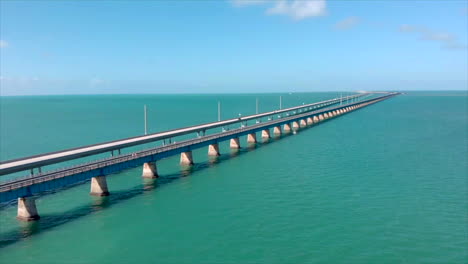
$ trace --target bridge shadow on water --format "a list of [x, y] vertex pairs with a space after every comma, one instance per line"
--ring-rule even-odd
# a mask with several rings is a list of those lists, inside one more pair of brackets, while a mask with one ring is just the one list
[[[19, 228], [5, 233], [0, 233], [0, 249], [7, 246], [26, 239], [30, 236], [44, 232], [78, 219], [109, 208], [115, 205], [143, 194], [147, 192], [153, 191], [159, 187], [173, 182], [199, 171], [216, 166], [223, 161], [241, 156], [254, 150], [259, 147], [268, 145], [280, 139], [292, 136], [295, 132], [273, 137], [269, 140], [261, 142], [250, 144], [246, 147], [238, 150], [234, 150], [229, 153], [216, 157], [210, 157], [208, 161], [197, 163], [192, 166], [182, 166], [179, 173], [163, 175], [156, 179], [143, 179], [143, 184], [123, 191], [119, 191], [111, 192], [110, 196], [102, 197], [98, 197], [90, 204], [78, 207], [71, 210], [65, 211], [59, 214], [41, 215], [41, 219], [37, 221], [27, 222], [19, 222]], [[43, 194], [42, 196], [55, 193], [61, 191], [83, 184], [83, 182]], [[4, 206], [0, 210], [6, 209], [5, 207], [15, 206], [17, 203], [11, 203]]]

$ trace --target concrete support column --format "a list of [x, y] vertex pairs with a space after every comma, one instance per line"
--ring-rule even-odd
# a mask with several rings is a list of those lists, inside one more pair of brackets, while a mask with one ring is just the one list
[[262, 139], [269, 139], [270, 137], [270, 133], [269, 129], [264, 129], [266, 130], [262, 130]]
[[319, 118], [317, 116], [313, 116], [313, 121], [314, 123], [318, 123], [319, 122]]
[[330, 118], [334, 116], [334, 115], [331, 111], [329, 112], [328, 113], [328, 114]]
[[36, 206], [34, 197], [20, 197], [19, 199], [18, 197], [18, 202], [17, 219], [23, 221], [32, 221], [40, 219], [40, 217], [38, 214]]
[[289, 124], [284, 124], [283, 129], [284, 132], [287, 133], [291, 131], [291, 125]]
[[109, 194], [106, 178], [105, 176], [99, 176], [95, 177], [92, 177], [91, 179], [91, 183], [90, 194], [96, 196], [108, 196]]
[[208, 155], [211, 156], [220, 156], [219, 147], [218, 143], [213, 143], [215, 144], [210, 144], [208, 148]]
[[300, 126], [302, 127], [306, 127], [307, 125], [306, 120], [305, 119], [301, 119], [300, 122]]
[[324, 119], [328, 119], [329, 117], [328, 113], [325, 113], [324, 115]]
[[191, 165], [195, 164], [193, 162], [192, 151], [188, 151], [186, 152], [182, 152], [180, 158], [180, 164], [183, 165]]
[[318, 118], [319, 118], [320, 121], [323, 121], [325, 118], [323, 114], [320, 114]]
[[281, 135], [282, 134], [281, 127], [279, 126], [275, 126], [273, 131], [274, 135]]
[[296, 121], [295, 120], [292, 124], [292, 128], [296, 130], [300, 128], [298, 127], [300, 127], [298, 122]]
[[155, 163], [145, 163], [143, 164], [143, 168], [142, 177], [145, 178], [158, 178], [157, 168]]
[[256, 133], [251, 133], [247, 135], [247, 143], [256, 143], [257, 141], [256, 137]]
[[310, 117], [308, 117], [306, 122], [307, 122], [308, 125], [312, 125], [313, 123], [313, 119]]
[[239, 138], [232, 138], [230, 141], [230, 148], [234, 149], [238, 149], [242, 148], [240, 146]]

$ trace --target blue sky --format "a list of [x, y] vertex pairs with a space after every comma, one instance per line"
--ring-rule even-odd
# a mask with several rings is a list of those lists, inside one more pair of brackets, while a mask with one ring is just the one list
[[378, 90], [466, 90], [468, 75], [468, 1], [389, 1], [299, 0], [165, 1], [10, 1], [0, 0], [0, 95], [51, 94], [163, 93], [204, 93]]

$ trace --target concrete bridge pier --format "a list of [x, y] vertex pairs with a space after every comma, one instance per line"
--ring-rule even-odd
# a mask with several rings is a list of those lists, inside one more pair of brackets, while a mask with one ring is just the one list
[[158, 178], [157, 168], [155, 163], [148, 162], [143, 164], [143, 168], [142, 177], [145, 178], [152, 178], [150, 179]]
[[307, 125], [312, 125], [313, 123], [313, 119], [310, 117], [308, 117], [306, 123], [307, 121]]
[[230, 141], [230, 148], [233, 149], [238, 149], [242, 148], [240, 146], [239, 138], [232, 138]]
[[218, 143], [213, 143], [215, 144], [210, 144], [208, 148], [208, 156], [220, 156], [219, 147]]
[[105, 176], [99, 176], [95, 177], [92, 177], [91, 180], [91, 185], [90, 194], [94, 196], [108, 196], [109, 194], [106, 178]]
[[282, 134], [281, 128], [280, 126], [276, 126], [275, 128], [274, 126], [273, 133], [274, 135], [279, 136]]
[[319, 120], [319, 121], [323, 121], [325, 118], [323, 114], [321, 114], [318, 116]]
[[300, 127], [298, 122], [296, 121], [295, 120], [292, 124], [292, 128], [295, 130], [298, 130]]
[[191, 165], [195, 164], [193, 162], [192, 151], [188, 151], [186, 152], [182, 152], [180, 158], [180, 164], [183, 165]]
[[313, 118], [313, 123], [318, 123], [319, 121], [319, 120], [318, 116], [313, 116], [312, 120]]
[[324, 113], [324, 119], [328, 119], [329, 117], [328, 113]]
[[307, 125], [306, 120], [305, 119], [301, 119], [300, 122], [300, 127], [306, 127]]
[[291, 130], [291, 125], [287, 123], [288, 124], [284, 124], [283, 129], [283, 130], [285, 133], [289, 133]]
[[264, 129], [266, 130], [262, 130], [262, 139], [270, 139], [270, 130], [268, 129]]
[[247, 135], [247, 143], [257, 143], [256, 134], [257, 133], [251, 133]]
[[18, 198], [18, 202], [17, 219], [21, 221], [32, 221], [40, 219], [40, 217], [38, 214], [36, 206], [34, 197], [30, 196], [26, 197], [22, 197]]

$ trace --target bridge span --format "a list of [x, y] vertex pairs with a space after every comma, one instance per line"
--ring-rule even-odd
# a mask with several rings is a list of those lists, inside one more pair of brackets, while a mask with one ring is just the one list
[[26, 170], [31, 170], [31, 174], [34, 174], [32, 170], [36, 169], [40, 172], [42, 166], [48, 165], [102, 153], [109, 152], [117, 151], [119, 154], [121, 149], [156, 141], [168, 139], [196, 132], [198, 136], [205, 135], [206, 130], [222, 127], [226, 127], [233, 124], [240, 123], [245, 123], [251, 120], [261, 121], [261, 119], [267, 117], [269, 121], [277, 115], [280, 117], [283, 115], [289, 116], [295, 114], [313, 110], [341, 102], [352, 102], [359, 99], [360, 97], [369, 96], [369, 93], [362, 93], [354, 95], [332, 99], [315, 103], [304, 105], [268, 112], [237, 118], [182, 128], [151, 134], [91, 145], [28, 157], [0, 162], [0, 176]]
[[[171, 138], [177, 135], [198, 132], [198, 137], [149, 149], [128, 154], [124, 154], [61, 169], [37, 174], [0, 183], [0, 203], [18, 200], [18, 219], [25, 221], [38, 220], [39, 216], [35, 203], [34, 196], [52, 190], [91, 179], [91, 195], [104, 196], [109, 195], [106, 176], [126, 169], [143, 166], [142, 176], [146, 178], [158, 178], [156, 161], [175, 155], [180, 154], [180, 164], [185, 165], [192, 165], [194, 161], [191, 150], [208, 146], [208, 155], [215, 156], [219, 155], [219, 142], [230, 140], [230, 148], [237, 149], [241, 147], [239, 137], [247, 135], [247, 143], [253, 143], [257, 142], [256, 132], [261, 132], [261, 137], [267, 139], [271, 137], [270, 128], [277, 135], [297, 130], [387, 99], [400, 93], [388, 93], [368, 99], [361, 98], [370, 94], [360, 94], [351, 96], [353, 101], [342, 104], [344, 98], [338, 98], [322, 102], [239, 118], [216, 122], [137, 137], [41, 155], [4, 162], [0, 164], [0, 175], [3, 175], [63, 161], [96, 154], [163, 139]], [[223, 130], [217, 133], [206, 135], [204, 130], [239, 123], [241, 127], [230, 130]], [[267, 121], [261, 123], [261, 117], [268, 117]], [[255, 124], [247, 125], [249, 120], [255, 120]], [[342, 103], [339, 105], [329, 106], [338, 102]], [[273, 118], [278, 115], [277, 119]]]

